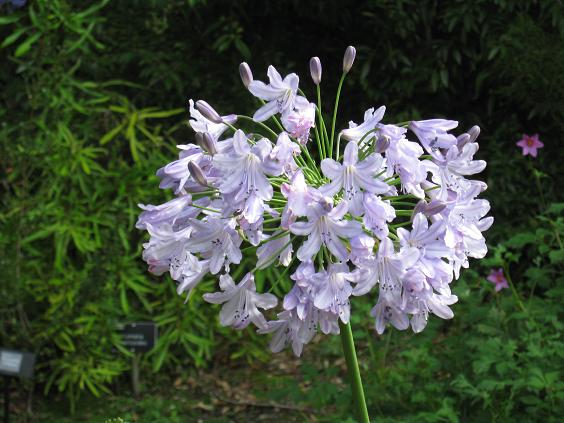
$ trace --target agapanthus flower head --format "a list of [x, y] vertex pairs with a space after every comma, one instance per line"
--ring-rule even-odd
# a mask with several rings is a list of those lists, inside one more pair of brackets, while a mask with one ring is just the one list
[[533, 134], [535, 135], [530, 136], [524, 133], [522, 139], [517, 142], [516, 145], [522, 148], [522, 152], [523, 156], [530, 155], [533, 157], [537, 157], [538, 149], [543, 148], [545, 144], [541, 142], [538, 134]]
[[[160, 205], [143, 205], [136, 227], [147, 231], [151, 237], [144, 245], [143, 257], [152, 273], [160, 275], [168, 272], [177, 283], [177, 292], [182, 295], [201, 295], [202, 279], [220, 280], [216, 292], [202, 294], [205, 301], [220, 305], [219, 323], [241, 330], [252, 323], [260, 333], [272, 333], [271, 349], [276, 352], [290, 345], [297, 356], [318, 332], [337, 335], [354, 310], [351, 299], [360, 296], [370, 297], [375, 330], [382, 334], [390, 324], [401, 331], [411, 327], [415, 333], [424, 330], [431, 314], [446, 320], [454, 316], [451, 306], [458, 300], [449, 286], [469, 264], [469, 258], [483, 258], [487, 249], [482, 233], [492, 225], [488, 201], [478, 198], [486, 184], [468, 178], [484, 169], [486, 162], [477, 159], [479, 127], [474, 126], [464, 133], [453, 134], [457, 121], [433, 119], [396, 124], [384, 122], [385, 106], [368, 108], [361, 123], [349, 122], [348, 128], [335, 128], [335, 122], [327, 123], [319, 105], [306, 99], [299, 87], [299, 77], [293, 72], [284, 77], [271, 65], [268, 69], [268, 83], [253, 79], [249, 66], [243, 62], [239, 68], [243, 83], [258, 100], [255, 113], [222, 116], [205, 101], [190, 101], [190, 125], [195, 132], [193, 141], [179, 146], [179, 157], [157, 171], [161, 189], [171, 189], [176, 197]], [[254, 274], [265, 269], [278, 275], [278, 280], [255, 285]], [[321, 85], [321, 62], [315, 57], [310, 60], [310, 71], [314, 84]], [[355, 59], [356, 49], [348, 47], [344, 57], [341, 84]], [[280, 299], [270, 292], [283, 278], [293, 285]], [[488, 277], [498, 290], [508, 286], [501, 269]]]

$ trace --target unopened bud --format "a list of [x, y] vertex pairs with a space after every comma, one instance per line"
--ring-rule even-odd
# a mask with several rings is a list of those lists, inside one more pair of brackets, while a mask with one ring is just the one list
[[312, 79], [315, 84], [315, 85], [319, 85], [321, 81], [322, 72], [322, 68], [320, 60], [318, 57], [312, 57], [310, 60], [310, 72]]
[[191, 161], [189, 162], [188, 163], [188, 169], [191, 176], [196, 182], [203, 186], [207, 187], [208, 183], [206, 178], [203, 173], [202, 170], [199, 165], [192, 161]]
[[195, 140], [197, 145], [204, 150], [205, 150], [205, 147], [203, 143], [203, 134], [199, 132], [196, 132], [195, 136]]
[[422, 200], [418, 202], [415, 207], [412, 214], [412, 220], [415, 215], [419, 213], [425, 213], [426, 207], [427, 207], [427, 203], [423, 200]]
[[443, 202], [439, 200], [433, 200], [428, 204], [426, 205], [425, 212], [424, 212], [427, 216], [431, 216], [439, 213], [443, 211], [446, 207], [446, 203]]
[[468, 134], [470, 135], [470, 142], [474, 142], [476, 140], [480, 133], [480, 127], [476, 125], [474, 126], [468, 130]]
[[345, 52], [343, 60], [343, 71], [344, 73], [348, 73], [352, 67], [353, 64], [355, 59], [356, 53], [356, 49], [352, 46], [348, 46]]
[[196, 109], [207, 119], [214, 123], [223, 123], [223, 119], [208, 103], [203, 100], [198, 100], [195, 105]]
[[467, 133], [463, 133], [457, 137], [457, 147], [460, 152], [466, 144], [471, 141], [471, 136]]
[[216, 143], [212, 136], [208, 133], [207, 132], [203, 134], [203, 149], [213, 156], [217, 153]]
[[386, 151], [389, 147], [390, 145], [390, 137], [384, 135], [379, 137], [378, 138], [375, 144], [375, 152], [378, 153], [382, 153]]
[[242, 62], [239, 66], [239, 71], [241, 79], [244, 85], [248, 88], [249, 84], [253, 81], [253, 77], [252, 72], [249, 66], [246, 62]]

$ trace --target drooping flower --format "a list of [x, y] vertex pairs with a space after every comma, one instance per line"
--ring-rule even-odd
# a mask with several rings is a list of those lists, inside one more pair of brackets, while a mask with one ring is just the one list
[[269, 167], [269, 164], [265, 164], [265, 170], [277, 174], [284, 172], [289, 175], [293, 175], [297, 171], [298, 167], [295, 161], [295, 157], [300, 153], [299, 145], [292, 141], [286, 132], [283, 132], [278, 136], [276, 145], [272, 149], [269, 156], [273, 162]]
[[195, 107], [194, 101], [190, 98], [189, 102], [191, 118], [189, 122], [191, 127], [195, 132], [204, 133], [208, 133], [212, 136], [214, 140], [218, 140], [228, 127], [226, 123], [233, 124], [237, 119], [236, 115], [221, 116], [222, 123], [215, 123], [203, 116]]
[[[176, 219], [182, 216], [181, 214], [192, 201], [192, 196], [188, 194], [177, 197], [163, 204], [157, 206], [138, 204], [139, 207], [144, 210], [139, 217], [135, 228], [142, 229], [146, 229], [148, 224], [155, 226], [165, 223], [173, 226], [176, 221]], [[193, 211], [198, 209], [192, 208]]]
[[282, 123], [291, 136], [297, 139], [302, 145], [306, 145], [309, 138], [311, 128], [315, 127], [315, 106], [313, 103], [309, 103], [308, 105], [298, 110], [292, 110], [285, 112], [282, 116]]
[[344, 199], [349, 203], [349, 211], [355, 216], [361, 215], [363, 210], [363, 191], [374, 194], [381, 194], [389, 192], [390, 186], [381, 180], [375, 178], [376, 174], [382, 171], [383, 157], [377, 154], [372, 154], [359, 163], [358, 158], [358, 145], [353, 142], [349, 142], [346, 147], [344, 152], [343, 165], [331, 159], [324, 159], [321, 163], [321, 168], [325, 176], [332, 181], [319, 189], [325, 196], [333, 196], [343, 189], [344, 191]]
[[370, 291], [378, 282], [381, 297], [387, 297], [391, 299], [396, 299], [400, 298], [402, 287], [402, 279], [407, 269], [416, 263], [419, 258], [420, 253], [416, 248], [412, 247], [405, 248], [396, 253], [393, 244], [389, 238], [385, 238], [380, 243], [377, 255], [363, 262], [359, 267], [367, 271], [359, 280], [353, 291], [353, 295], [363, 295]]
[[434, 157], [440, 154], [440, 149], [448, 149], [457, 144], [457, 137], [447, 132], [459, 126], [457, 121], [441, 119], [428, 119], [430, 120], [415, 121], [411, 121], [409, 125], [409, 129], [414, 132], [425, 149], [430, 154]]
[[495, 291], [498, 292], [502, 290], [503, 289], [509, 288], [508, 282], [505, 276], [504, 277], [504, 272], [502, 268], [498, 268], [496, 271], [496, 269], [492, 269], [489, 276], [488, 275], [487, 280], [495, 284]]
[[264, 121], [277, 113], [283, 114], [294, 109], [301, 109], [306, 107], [310, 104], [304, 97], [297, 95], [297, 91], [299, 82], [299, 78], [296, 74], [292, 73], [288, 75], [283, 79], [276, 69], [272, 66], [269, 66], [267, 74], [270, 82], [268, 85], [261, 81], [254, 80], [249, 84], [248, 88], [251, 93], [257, 97], [268, 102], [254, 113], [253, 119], [259, 122]]
[[365, 138], [361, 146], [364, 145], [364, 142], [370, 140], [369, 132], [374, 130], [383, 117], [386, 109], [384, 105], [377, 109], [371, 108], [367, 110], [364, 115], [364, 121], [362, 124], [358, 125], [352, 121], [349, 122], [349, 129], [343, 130], [340, 135], [344, 139], [358, 143], [364, 136]]
[[190, 223], [194, 231], [194, 235], [188, 242], [189, 250], [194, 253], [199, 253], [204, 257], [210, 259], [210, 272], [214, 274], [218, 273], [222, 267], [226, 267], [231, 263], [237, 264], [241, 262], [242, 256], [239, 246], [242, 242], [240, 237], [234, 229], [236, 224], [234, 219], [224, 219], [217, 217], [208, 217], [203, 220], [191, 219]]
[[363, 201], [364, 211], [363, 222], [366, 228], [368, 229], [381, 240], [387, 237], [389, 233], [389, 229], [387, 223], [393, 221], [396, 216], [395, 210], [390, 204], [389, 200], [383, 200], [376, 195], [370, 194], [365, 194]]
[[256, 267], [259, 269], [265, 268], [276, 263], [277, 258], [283, 266], [287, 266], [290, 264], [293, 250], [289, 232], [285, 235], [280, 231], [275, 232], [260, 245], [257, 250], [257, 262]]
[[522, 153], [524, 157], [529, 154], [533, 157], [537, 157], [538, 149], [543, 148], [544, 144], [539, 139], [539, 135], [537, 134], [530, 136], [524, 133], [522, 139], [517, 142], [516, 145], [522, 148]]
[[248, 326], [251, 322], [259, 328], [267, 328], [267, 322], [263, 315], [258, 309], [268, 310], [276, 306], [277, 300], [275, 296], [269, 293], [261, 294], [257, 293], [253, 274], [248, 272], [239, 284], [235, 284], [232, 278], [228, 274], [220, 275], [220, 287], [223, 292], [209, 293], [203, 295], [203, 299], [211, 303], [223, 305], [219, 314], [221, 326], [231, 326], [237, 329], [243, 329]]
[[307, 185], [303, 172], [299, 169], [292, 177], [290, 184], [286, 183], [282, 183], [280, 190], [283, 196], [288, 199], [282, 214], [281, 228], [288, 229], [289, 225], [295, 221], [297, 217], [306, 216], [310, 205], [315, 200], [319, 200], [322, 196], [317, 190], [313, 189]]
[[350, 305], [349, 298], [354, 290], [350, 284], [351, 281], [356, 282], [359, 278], [359, 272], [350, 272], [349, 267], [345, 264], [339, 263], [330, 265], [327, 271], [322, 271], [312, 276], [313, 281], [317, 281], [317, 289], [314, 296], [314, 304], [318, 309], [328, 311], [338, 316], [343, 323], [348, 323], [350, 318]]

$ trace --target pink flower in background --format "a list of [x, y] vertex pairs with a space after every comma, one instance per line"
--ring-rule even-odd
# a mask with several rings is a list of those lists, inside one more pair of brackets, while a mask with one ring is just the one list
[[490, 275], [487, 277], [488, 281], [489, 281], [495, 284], [495, 291], [498, 292], [503, 289], [505, 288], [509, 288], [508, 282], [503, 273], [503, 270], [504, 269], [500, 268], [496, 270], [492, 268]]
[[523, 134], [523, 138], [515, 144], [523, 149], [522, 153], [525, 157], [528, 154], [536, 158], [538, 149], [544, 147], [544, 145], [539, 139], [538, 133], [531, 136]]

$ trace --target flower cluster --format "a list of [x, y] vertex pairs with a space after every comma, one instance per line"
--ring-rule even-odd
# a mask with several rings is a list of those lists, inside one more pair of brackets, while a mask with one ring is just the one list
[[[204, 101], [190, 102], [190, 125], [195, 132], [193, 144], [179, 145], [180, 157], [157, 171], [161, 188], [171, 188], [177, 197], [159, 206], [144, 205], [136, 227], [149, 231], [150, 239], [144, 246], [143, 257], [152, 272], [158, 275], [168, 272], [178, 284], [177, 293], [189, 295], [207, 274], [218, 275], [219, 292], [203, 294], [204, 300], [221, 305], [220, 324], [241, 329], [252, 323], [260, 333], [272, 333], [271, 349], [276, 352], [290, 345], [297, 356], [319, 330], [327, 335], [339, 333], [341, 324], [349, 323], [352, 296], [370, 295], [376, 301], [372, 311], [376, 331], [381, 334], [389, 323], [401, 331], [410, 327], [415, 333], [423, 330], [431, 313], [448, 320], [454, 316], [450, 306], [458, 300], [448, 287], [471, 258], [483, 258], [487, 250], [482, 232], [492, 225], [488, 201], [476, 198], [487, 186], [482, 182], [468, 178], [484, 169], [486, 162], [474, 159], [480, 129], [476, 126], [457, 136], [451, 133], [458, 122], [441, 119], [402, 122], [398, 124], [382, 123], [386, 107], [367, 109], [362, 122], [350, 122], [347, 128], [337, 132], [325, 125], [320, 101], [321, 63], [317, 57], [310, 60], [311, 75], [317, 90], [317, 104], [308, 101], [298, 86], [299, 78], [294, 72], [284, 77], [272, 66], [267, 69], [268, 82], [255, 80], [247, 63], [239, 68], [245, 88], [261, 102], [253, 116], [220, 114]], [[268, 322], [262, 311], [276, 308], [278, 301], [272, 293], [258, 293], [253, 274], [270, 266], [281, 266], [294, 284], [284, 297], [277, 318]], [[347, 48], [333, 116], [337, 114], [342, 83], [355, 60], [355, 49]], [[230, 267], [252, 265], [239, 283], [230, 276]]]

